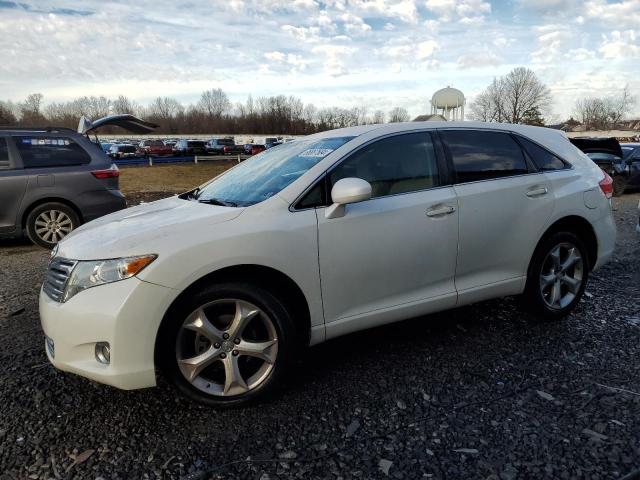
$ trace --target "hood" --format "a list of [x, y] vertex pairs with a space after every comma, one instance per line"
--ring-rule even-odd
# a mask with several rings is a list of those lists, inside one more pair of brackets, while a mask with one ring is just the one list
[[587, 138], [569, 138], [570, 142], [583, 152], [586, 153], [602, 153], [611, 154], [622, 158], [623, 154], [620, 144], [616, 138]]
[[80, 119], [78, 127], [78, 133], [85, 134], [104, 126], [117, 126], [136, 134], [147, 134], [151, 132], [160, 125], [145, 121], [129, 114], [124, 114], [120, 115], [111, 115], [92, 121], [86, 117], [82, 116]]
[[211, 205], [181, 199], [175, 196], [169, 198], [119, 211], [100, 218], [83, 225], [64, 238], [59, 244], [58, 255], [64, 258], [79, 260], [104, 259], [153, 253], [162, 253], [161, 250], [171, 248], [170, 236], [178, 243], [193, 231], [204, 226], [216, 225], [234, 219], [240, 215], [244, 209]]

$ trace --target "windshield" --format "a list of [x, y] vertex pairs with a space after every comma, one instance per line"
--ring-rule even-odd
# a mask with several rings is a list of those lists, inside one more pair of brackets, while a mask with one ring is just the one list
[[218, 200], [232, 205], [247, 206], [261, 202], [276, 194], [289, 185], [333, 151], [355, 137], [335, 137], [333, 138], [295, 141], [275, 147], [249, 159], [215, 179], [200, 190], [196, 198], [201, 201]]
[[200, 141], [189, 141], [188, 143], [187, 141], [188, 147], [204, 147], [205, 143], [206, 142]]

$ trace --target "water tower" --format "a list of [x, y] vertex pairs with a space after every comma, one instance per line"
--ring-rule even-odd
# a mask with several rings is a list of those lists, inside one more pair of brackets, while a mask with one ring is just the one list
[[448, 120], [457, 121], [455, 120], [464, 121], [464, 112], [465, 98], [463, 93], [459, 90], [449, 86], [439, 90], [434, 93], [431, 100], [431, 114], [440, 114]]

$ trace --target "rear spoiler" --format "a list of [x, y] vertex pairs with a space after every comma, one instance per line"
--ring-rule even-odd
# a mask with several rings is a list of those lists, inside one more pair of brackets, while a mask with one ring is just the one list
[[598, 138], [584, 137], [582, 138], [579, 137], [575, 138], [569, 138], [569, 141], [584, 153], [605, 153], [614, 155], [622, 158], [623, 156], [622, 150], [620, 144], [617, 139], [612, 137], [608, 138]]
[[104, 126], [117, 126], [136, 134], [143, 134], [150, 133], [160, 125], [145, 121], [129, 114], [123, 114], [119, 115], [111, 115], [92, 121], [85, 116], [81, 116], [78, 127], [78, 133], [86, 134]]

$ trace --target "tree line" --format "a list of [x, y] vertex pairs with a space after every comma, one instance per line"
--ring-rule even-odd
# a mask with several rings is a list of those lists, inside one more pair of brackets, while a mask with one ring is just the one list
[[228, 133], [241, 134], [281, 133], [295, 135], [302, 135], [337, 128], [376, 123], [409, 121], [410, 117], [406, 109], [397, 106], [388, 112], [377, 110], [370, 112], [366, 106], [348, 108], [336, 107], [319, 108], [296, 97], [282, 95], [253, 97], [249, 95], [245, 103], [232, 103], [226, 93], [219, 88], [203, 91], [198, 102], [185, 106], [172, 97], [159, 97], [144, 106], [123, 95], [113, 99], [102, 96], [86, 96], [65, 102], [52, 102], [45, 105], [42, 93], [30, 94], [23, 102], [0, 101], [0, 125], [37, 126], [59, 126], [76, 129], [81, 116], [96, 119], [112, 114], [132, 114], [159, 125], [156, 133], [167, 134]]
[[[145, 106], [123, 95], [113, 99], [102, 96], [83, 96], [67, 102], [52, 102], [45, 105], [41, 93], [30, 94], [23, 102], [0, 101], [0, 125], [77, 127], [80, 116], [96, 119], [111, 114], [129, 113], [158, 124], [158, 134], [230, 133], [239, 134], [255, 134], [272, 133], [302, 135], [337, 128], [376, 123], [410, 121], [408, 110], [399, 106], [387, 112], [380, 110], [371, 111], [365, 106], [348, 108], [336, 107], [319, 108], [311, 103], [304, 103], [299, 97], [282, 95], [253, 97], [249, 95], [245, 102], [233, 103], [222, 89], [216, 88], [203, 92], [196, 103], [184, 105], [172, 97], [158, 97]], [[529, 68], [519, 67], [505, 75], [494, 79], [469, 105], [469, 118], [478, 121], [539, 125], [545, 125], [545, 115], [549, 113], [552, 97], [549, 88]], [[577, 99], [572, 114], [589, 129], [612, 129], [632, 111], [636, 100], [626, 86], [620, 94], [608, 97], [594, 97]]]
[[[518, 67], [502, 77], [495, 78], [475, 99], [470, 106], [471, 118], [480, 121], [538, 125], [542, 127], [545, 123], [544, 115], [550, 110], [552, 98], [549, 88], [541, 81], [532, 70], [522, 67]], [[576, 99], [572, 113], [577, 117], [578, 123], [571, 117], [570, 122], [583, 125], [590, 130], [602, 130], [616, 128], [626, 116], [632, 112], [636, 100], [627, 86], [619, 94], [605, 97], [599, 96]]]

